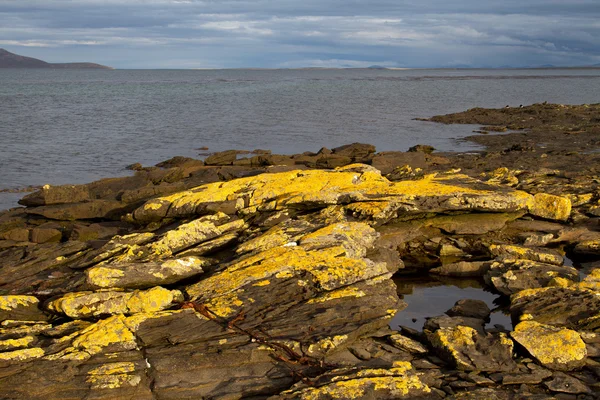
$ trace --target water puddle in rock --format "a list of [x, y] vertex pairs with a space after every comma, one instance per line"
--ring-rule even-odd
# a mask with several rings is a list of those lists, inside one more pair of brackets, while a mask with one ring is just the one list
[[432, 317], [442, 315], [453, 306], [460, 299], [474, 299], [484, 301], [492, 311], [490, 322], [486, 324], [486, 328], [492, 328], [496, 325], [501, 325], [508, 330], [512, 329], [512, 323], [506, 307], [506, 315], [499, 305], [500, 296], [485, 290], [482, 280], [472, 279], [456, 279], [440, 277], [422, 276], [397, 276], [393, 278], [398, 288], [398, 294], [408, 305], [405, 309], [397, 313], [390, 323], [391, 329], [397, 329], [400, 325], [421, 331], [427, 317]]

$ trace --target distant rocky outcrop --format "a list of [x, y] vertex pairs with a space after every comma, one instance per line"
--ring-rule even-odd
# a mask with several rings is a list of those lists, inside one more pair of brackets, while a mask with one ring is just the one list
[[67, 63], [49, 63], [38, 59], [15, 54], [0, 48], [0, 68], [41, 68], [64, 69], [112, 69], [114, 68], [98, 64], [85, 62]]

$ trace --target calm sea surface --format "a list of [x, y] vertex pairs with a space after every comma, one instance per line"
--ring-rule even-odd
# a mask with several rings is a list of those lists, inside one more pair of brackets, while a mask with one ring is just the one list
[[[459, 111], [478, 106], [489, 107], [515, 106], [543, 101], [575, 104], [600, 102], [600, 70], [380, 70], [366, 69], [344, 70], [14, 70], [0, 70], [0, 189], [46, 184], [82, 183], [105, 177], [128, 174], [123, 167], [135, 162], [151, 165], [176, 155], [197, 156], [199, 147], [206, 146], [212, 151], [262, 148], [285, 154], [317, 150], [321, 147], [333, 147], [357, 141], [375, 144], [379, 150], [405, 150], [418, 143], [430, 144], [440, 150], [474, 150], [474, 146], [459, 139], [471, 133], [472, 126], [447, 126], [412, 120], [416, 118]], [[0, 193], [0, 210], [12, 206], [22, 194]]]

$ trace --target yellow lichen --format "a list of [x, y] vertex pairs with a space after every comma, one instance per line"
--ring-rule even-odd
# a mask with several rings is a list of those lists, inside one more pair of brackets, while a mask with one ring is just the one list
[[527, 349], [528, 352], [545, 366], [556, 369], [569, 370], [583, 365], [587, 356], [587, 349], [585, 344], [578, 332], [565, 328], [560, 328], [542, 324], [534, 321], [523, 321], [517, 325], [511, 335], [517, 342]]
[[392, 398], [404, 397], [413, 394], [417, 396], [432, 392], [430, 388], [420, 380], [418, 376], [414, 374], [406, 374], [408, 370], [403, 367], [400, 368], [363, 370], [358, 373], [356, 378], [349, 378], [339, 377], [340, 379], [320, 387], [308, 388], [301, 390], [298, 394], [300, 399], [307, 400], [315, 400], [324, 398], [331, 399], [356, 399], [363, 398], [370, 392], [383, 392], [375, 397], [379, 398], [384, 394]]
[[307, 352], [309, 354], [322, 354], [336, 348], [341, 344], [348, 340], [348, 335], [336, 335], [336, 336], [325, 338], [317, 342], [310, 345]]
[[0, 351], [3, 351], [23, 348], [28, 347], [36, 341], [35, 336], [26, 336], [21, 338], [16, 339], [12, 339], [0, 340]]
[[27, 349], [23, 349], [0, 353], [0, 361], [21, 361], [43, 357], [45, 353], [42, 348], [29, 348]]
[[355, 297], [357, 298], [365, 296], [364, 292], [354, 287], [348, 287], [325, 293], [318, 297], [310, 299], [308, 302], [309, 304], [316, 303], [320, 303], [342, 298], [347, 297]]
[[211, 299], [204, 304], [210, 311], [218, 316], [223, 318], [231, 316], [237, 313], [244, 304], [235, 294], [230, 294], [224, 296], [216, 297]]
[[119, 278], [121, 278], [126, 274], [122, 271], [117, 269], [104, 267], [94, 267], [86, 270], [88, 281], [94, 285], [98, 287], [105, 287], [103, 288], [115, 287], [119, 281]]
[[542, 218], [565, 221], [569, 218], [571, 211], [571, 202], [569, 198], [562, 197], [543, 193], [536, 193], [533, 198], [533, 202], [529, 209], [529, 212], [534, 215]]
[[10, 311], [15, 309], [19, 307], [28, 307], [32, 305], [36, 304], [40, 301], [36, 297], [32, 296], [18, 295], [9, 295], [7, 296], [0, 296], [0, 310]]
[[125, 317], [121, 315], [117, 315], [98, 322], [86, 328], [77, 334], [70, 347], [56, 354], [50, 355], [44, 358], [51, 360], [56, 360], [60, 359], [69, 360], [87, 360], [93, 355], [100, 353], [103, 349], [109, 346], [114, 345], [124, 350], [130, 350], [136, 348], [137, 344], [133, 332], [129, 329], [125, 323]]
[[174, 300], [182, 300], [182, 293], [176, 290], [171, 291], [158, 286], [148, 290], [131, 292], [115, 291], [83, 292], [70, 293], [60, 298], [49, 303], [48, 308], [55, 312], [61, 312], [72, 318], [83, 318], [111, 314], [125, 314], [146, 313], [159, 311], [169, 307]]
[[264, 281], [260, 281], [252, 285], [254, 286], [261, 287], [270, 285], [272, 283], [268, 280], [262, 280]]
[[190, 190], [150, 200], [142, 207], [134, 211], [134, 218], [140, 220], [156, 220], [164, 217], [189, 216], [211, 204], [229, 201], [235, 202], [243, 213], [270, 210], [280, 210], [302, 204], [317, 204], [323, 206], [355, 202], [396, 200], [396, 204], [408, 203], [418, 198], [435, 198], [447, 200], [446, 204], [452, 208], [486, 208], [493, 203], [495, 208], [506, 209], [526, 209], [532, 202], [532, 196], [524, 192], [506, 190], [499, 194], [497, 188], [489, 185], [489, 188], [475, 189], [472, 183], [477, 181], [464, 175], [457, 174], [440, 176], [428, 175], [417, 181], [391, 182], [380, 175], [379, 171], [366, 170], [367, 166], [355, 165], [360, 172], [341, 169], [334, 171], [315, 170], [303, 171], [294, 171], [260, 175], [223, 182], [210, 183]]

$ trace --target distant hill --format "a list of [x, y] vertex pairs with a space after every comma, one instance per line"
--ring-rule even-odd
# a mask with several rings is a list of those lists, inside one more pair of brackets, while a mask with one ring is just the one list
[[22, 68], [67, 69], [112, 69], [114, 68], [98, 64], [84, 62], [68, 63], [49, 63], [41, 60], [12, 53], [0, 48], [0, 68]]

